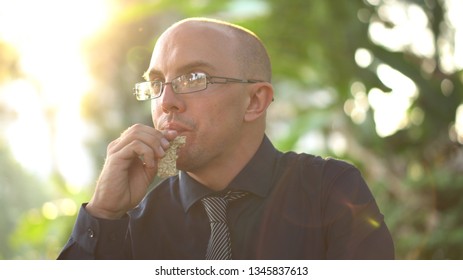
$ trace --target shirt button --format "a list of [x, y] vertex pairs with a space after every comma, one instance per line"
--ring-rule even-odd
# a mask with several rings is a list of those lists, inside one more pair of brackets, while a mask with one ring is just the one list
[[93, 229], [89, 228], [87, 230], [87, 234], [90, 238], [94, 238], [95, 235]]

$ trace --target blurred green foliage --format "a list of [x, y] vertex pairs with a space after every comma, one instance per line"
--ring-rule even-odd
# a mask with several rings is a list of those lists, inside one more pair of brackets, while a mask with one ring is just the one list
[[[146, 1], [119, 2], [121, 12], [114, 17], [108, 28], [89, 41], [86, 47], [87, 61], [98, 82], [88, 94], [82, 108], [82, 115], [94, 125], [98, 132], [89, 146], [98, 167], [103, 163], [107, 144], [133, 123], [151, 124], [149, 104], [136, 102], [130, 93], [134, 83], [139, 81], [149, 62], [153, 45], [162, 31], [175, 21], [192, 16], [205, 16], [228, 20], [247, 27], [259, 35], [268, 48], [273, 63], [276, 100], [270, 109], [268, 134], [280, 150], [295, 150], [346, 159], [358, 166], [368, 181], [394, 237], [398, 259], [463, 259], [463, 151], [454, 127], [457, 107], [463, 103], [463, 71], [444, 69], [441, 48], [442, 42], [453, 44], [451, 35], [454, 31], [446, 18], [445, 1], [431, 0], [409, 0], [395, 1], [404, 9], [411, 7], [418, 8], [425, 14], [436, 52], [430, 57], [417, 53], [413, 48], [393, 49], [372, 39], [369, 31], [372, 24], [382, 24], [387, 29], [393, 29], [396, 24], [384, 15], [384, 8], [390, 1], [335, 0], [197, 1]], [[1, 205], [0, 258], [46, 259], [55, 257], [69, 236], [75, 216], [60, 211], [59, 204], [66, 198], [72, 198], [76, 205], [89, 199], [92, 186], [77, 195], [70, 192], [58, 173], [46, 183], [25, 174], [9, 155], [7, 148], [2, 146], [0, 200]], [[378, 136], [374, 109], [367, 104], [360, 119], [355, 117], [348, 105], [361, 104], [375, 88], [390, 93], [391, 89], [377, 74], [379, 65], [388, 65], [413, 81], [419, 91], [407, 111], [408, 122], [398, 131], [385, 137]], [[371, 63], [361, 67], [354, 59], [359, 49], [366, 50], [371, 56]], [[57, 207], [54, 219], [47, 218], [44, 211], [47, 200]]]

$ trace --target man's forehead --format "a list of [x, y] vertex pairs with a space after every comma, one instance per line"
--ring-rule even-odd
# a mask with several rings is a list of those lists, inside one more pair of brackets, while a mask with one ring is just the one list
[[183, 47], [184, 49], [203, 48], [225, 48], [231, 45], [236, 40], [232, 40], [233, 34], [224, 27], [217, 24], [206, 22], [199, 22], [193, 21], [191, 22], [185, 22], [179, 25], [175, 25], [162, 34], [156, 43], [154, 51], [160, 54], [170, 53]]
[[228, 40], [230, 35], [225, 31], [215, 28], [216, 24], [212, 24], [199, 22], [185, 22], [182, 24], [171, 28], [161, 35], [155, 46], [151, 60], [149, 72], [153, 70], [159, 70], [165, 67], [170, 68], [174, 65], [158, 65], [161, 63], [169, 63], [174, 61], [178, 64], [181, 60], [181, 64], [175, 65], [176, 71], [187, 70], [182, 68], [187, 68], [202, 67], [212, 69], [219, 66], [217, 63], [223, 64], [228, 58], [233, 57], [234, 47], [235, 42]]
[[189, 40], [189, 43], [206, 44], [217, 44], [222, 43], [227, 40], [234, 41], [235, 34], [231, 28], [225, 25], [213, 22], [193, 21], [186, 21], [176, 25], [174, 25], [167, 29], [160, 37], [156, 44], [161, 46], [171, 44], [177, 42], [185, 42]]

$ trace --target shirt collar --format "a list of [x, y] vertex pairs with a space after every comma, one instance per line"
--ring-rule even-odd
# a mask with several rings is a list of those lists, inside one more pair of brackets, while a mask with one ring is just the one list
[[[279, 152], [274, 147], [266, 135], [255, 154], [242, 170], [238, 174], [227, 187], [226, 190], [233, 189], [246, 191], [261, 197], [266, 197], [268, 194], [272, 185], [274, 170]], [[200, 199], [214, 192], [213, 191], [196, 181], [185, 172], [181, 171], [179, 175], [180, 199], [186, 213], [192, 205]]]

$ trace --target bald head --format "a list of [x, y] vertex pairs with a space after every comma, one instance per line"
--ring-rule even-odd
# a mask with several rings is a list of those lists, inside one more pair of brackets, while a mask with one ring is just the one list
[[[252, 32], [244, 28], [227, 22], [205, 18], [188, 18], [174, 24], [163, 33], [159, 39], [157, 44], [163, 44], [163, 38], [173, 35], [173, 33], [190, 29], [201, 29], [218, 32], [204, 32], [210, 37], [199, 37], [198, 40], [227, 40], [227, 44], [231, 47], [230, 50], [229, 59], [235, 61], [242, 77], [242, 78], [260, 80], [271, 82], [271, 65], [269, 57], [265, 48], [260, 39]], [[210, 38], [214, 33], [217, 34], [216, 38]], [[219, 39], [219, 35], [224, 37]]]

